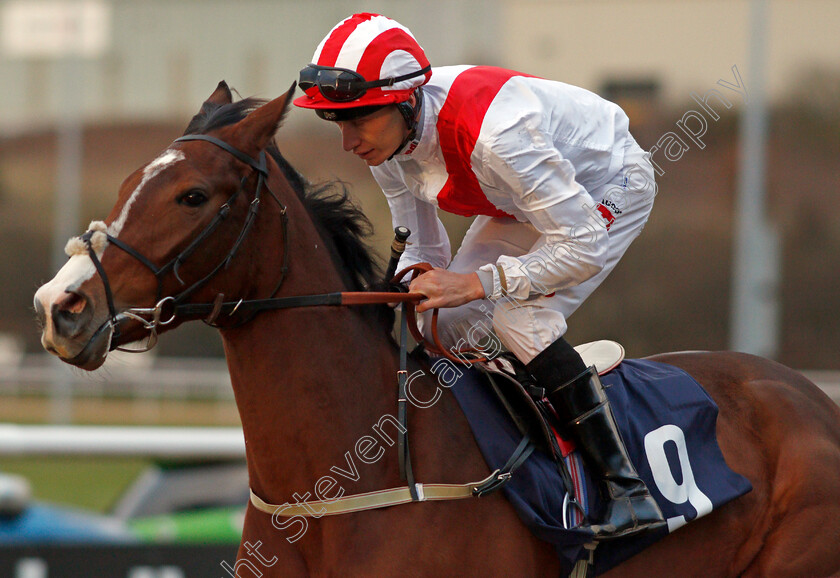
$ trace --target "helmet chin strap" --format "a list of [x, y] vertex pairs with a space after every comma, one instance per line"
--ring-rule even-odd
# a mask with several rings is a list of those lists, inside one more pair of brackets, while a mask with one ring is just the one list
[[391, 160], [396, 155], [405, 148], [408, 143], [415, 139], [419, 120], [419, 116], [422, 108], [423, 94], [422, 87], [418, 87], [414, 92], [415, 100], [415, 106], [410, 105], [408, 101], [403, 102], [396, 105], [399, 111], [402, 115], [405, 121], [409, 132], [400, 144], [388, 158], [387, 160]]

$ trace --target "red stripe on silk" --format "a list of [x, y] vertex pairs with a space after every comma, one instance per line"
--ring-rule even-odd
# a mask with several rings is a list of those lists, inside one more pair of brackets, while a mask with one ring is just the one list
[[318, 65], [331, 67], [335, 65], [338, 56], [347, 39], [356, 29], [362, 23], [372, 19], [377, 15], [369, 13], [357, 14], [348, 19], [341, 25], [332, 32], [323, 47], [317, 63]]
[[379, 80], [382, 66], [387, 56], [396, 50], [402, 50], [412, 55], [419, 64], [418, 70], [426, 67], [429, 63], [425, 56], [422, 52], [418, 53], [414, 39], [401, 28], [393, 28], [379, 34], [375, 40], [368, 44], [356, 70], [367, 80]]
[[513, 217], [494, 206], [486, 197], [472, 169], [470, 158], [473, 151], [487, 110], [502, 87], [512, 76], [525, 76], [520, 73], [495, 67], [479, 66], [467, 70], [457, 76], [451, 87], [446, 100], [439, 114], [437, 125], [441, 147], [449, 178], [437, 196], [439, 207], [448, 212], [464, 216], [487, 215], [493, 217]]

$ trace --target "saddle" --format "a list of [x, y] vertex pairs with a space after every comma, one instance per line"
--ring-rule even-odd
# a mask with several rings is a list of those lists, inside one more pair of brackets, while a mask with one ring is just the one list
[[[551, 425], [547, 413], [552, 411], [545, 399], [545, 390], [539, 387], [527, 371], [523, 363], [510, 353], [505, 352], [492, 359], [475, 365], [486, 377], [489, 385], [494, 391], [521, 433], [530, 437], [538, 447], [559, 463], [574, 450], [574, 443], [564, 438]], [[575, 347], [587, 367], [594, 365], [601, 376], [619, 365], [625, 356], [625, 350], [618, 342], [607, 340], [600, 340], [583, 344]]]
[[[560, 480], [570, 503], [583, 513], [584, 507], [580, 501], [581, 478], [578, 471], [570, 466], [575, 445], [552, 426], [553, 409], [546, 398], [546, 391], [540, 387], [519, 360], [509, 352], [504, 352], [491, 359], [486, 359], [470, 364], [480, 372], [487, 389], [491, 390], [519, 433], [520, 443], [500, 470], [502, 474], [498, 481], [478, 489], [475, 495], [483, 495], [497, 490], [509, 482], [513, 471], [535, 450], [541, 451], [548, 458]], [[575, 348], [587, 366], [595, 366], [599, 373], [606, 373], [619, 365], [624, 357], [624, 348], [614, 341], [597, 341], [584, 344]], [[436, 362], [432, 367], [432, 373], [441, 365]], [[565, 512], [562, 517], [567, 520]]]

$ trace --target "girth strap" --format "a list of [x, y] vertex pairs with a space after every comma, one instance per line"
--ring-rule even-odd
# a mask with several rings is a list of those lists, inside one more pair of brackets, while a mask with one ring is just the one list
[[459, 499], [473, 497], [480, 497], [499, 489], [511, 479], [513, 471], [523, 463], [534, 450], [534, 445], [526, 435], [503, 467], [496, 470], [481, 481], [462, 484], [431, 484], [413, 483], [409, 486], [388, 489], [347, 496], [328, 501], [316, 500], [301, 502], [294, 504], [275, 505], [264, 501], [251, 490], [250, 499], [253, 506], [260, 511], [275, 516], [285, 517], [300, 516], [317, 518], [328, 515], [336, 515], [399, 505], [411, 502], [416, 502]]

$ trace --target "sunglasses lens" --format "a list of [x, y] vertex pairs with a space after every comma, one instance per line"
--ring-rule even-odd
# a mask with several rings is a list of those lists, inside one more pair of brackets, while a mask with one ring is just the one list
[[320, 90], [324, 97], [334, 102], [348, 102], [361, 97], [366, 91], [364, 84], [364, 78], [357, 74], [349, 71], [337, 70], [321, 70], [317, 82]]
[[306, 91], [316, 85], [319, 71], [309, 66], [307, 66], [300, 71], [299, 76], [298, 86], [301, 90]]
[[334, 102], [348, 102], [358, 99], [366, 93], [368, 84], [363, 77], [354, 71], [331, 68], [324, 68], [314, 65], [309, 65], [300, 71], [298, 85], [303, 91], [307, 91], [317, 86], [321, 94], [327, 99]]

